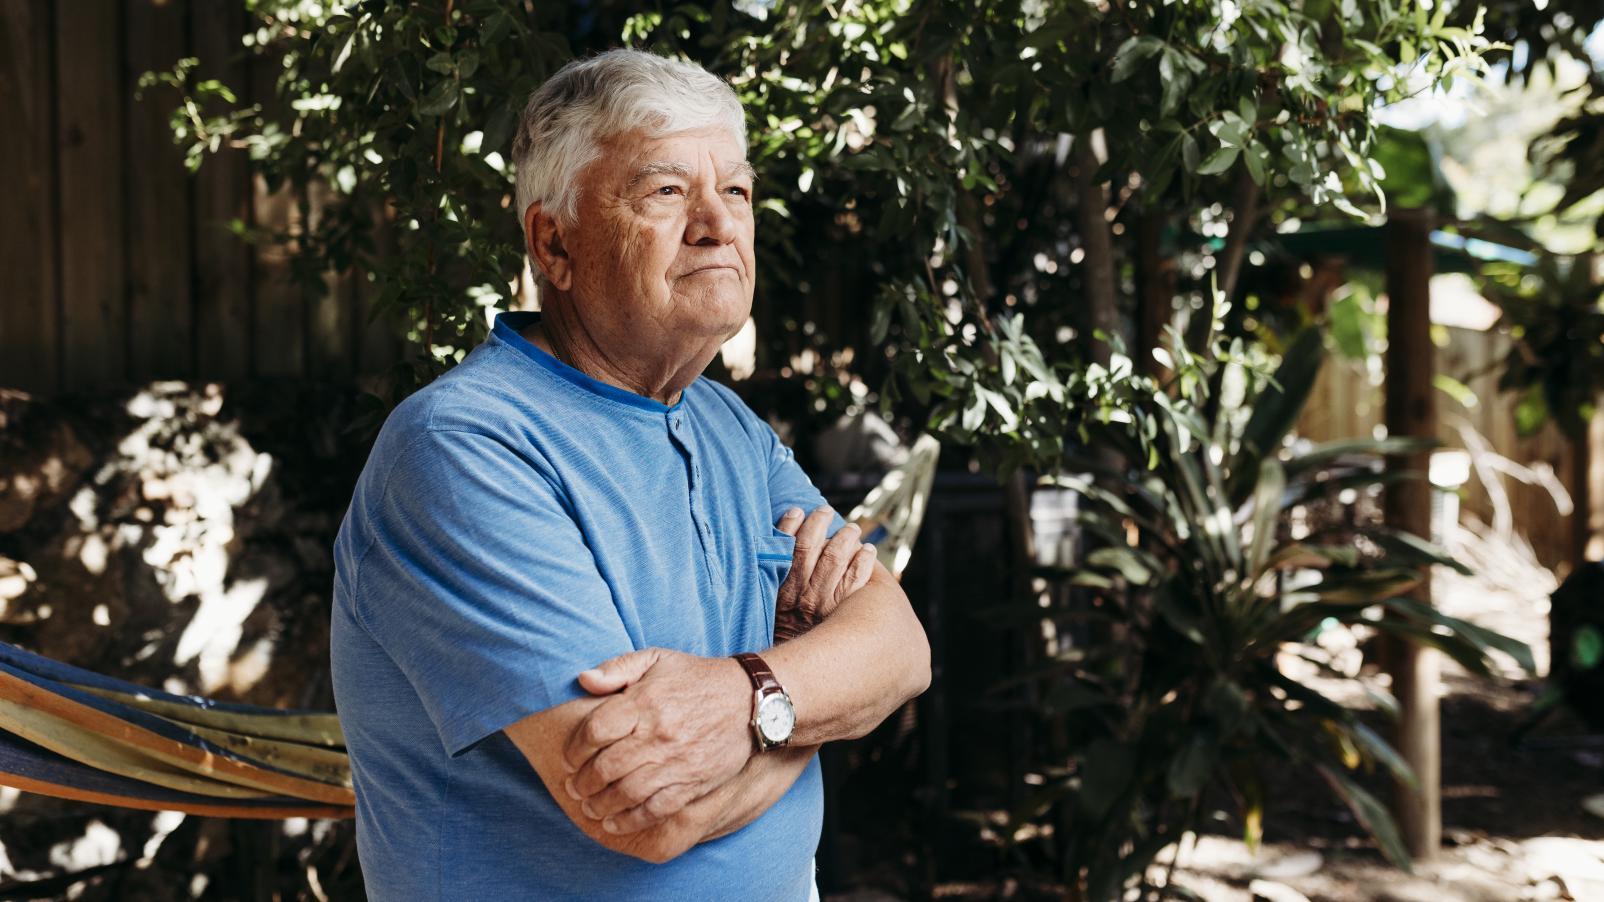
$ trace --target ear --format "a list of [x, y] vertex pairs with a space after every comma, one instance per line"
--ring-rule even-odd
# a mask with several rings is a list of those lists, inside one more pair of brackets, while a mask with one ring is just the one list
[[552, 287], [560, 291], [569, 290], [572, 280], [572, 266], [561, 237], [561, 231], [555, 219], [544, 211], [542, 203], [534, 202], [526, 210], [524, 216], [526, 239], [526, 248], [531, 258]]

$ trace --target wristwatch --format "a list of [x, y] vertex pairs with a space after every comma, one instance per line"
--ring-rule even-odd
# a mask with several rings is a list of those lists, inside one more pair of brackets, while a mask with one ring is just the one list
[[758, 750], [763, 751], [787, 745], [791, 738], [795, 723], [795, 711], [792, 701], [761, 657], [752, 653], [741, 653], [733, 656], [745, 670], [754, 687], [754, 700], [751, 724]]

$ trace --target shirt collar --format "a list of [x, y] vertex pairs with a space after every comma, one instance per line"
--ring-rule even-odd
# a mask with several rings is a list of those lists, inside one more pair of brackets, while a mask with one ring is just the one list
[[654, 413], [672, 413], [682, 408], [688, 395], [688, 390], [682, 390], [679, 400], [671, 407], [651, 398], [637, 394], [596, 379], [561, 361], [520, 334], [523, 329], [540, 320], [542, 314], [537, 311], [507, 311], [496, 314], [490, 340], [505, 344], [522, 353], [547, 370], [584, 390], [611, 400]]

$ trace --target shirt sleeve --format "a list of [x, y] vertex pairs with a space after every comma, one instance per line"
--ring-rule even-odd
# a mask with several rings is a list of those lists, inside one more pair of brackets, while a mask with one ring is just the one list
[[369, 514], [375, 539], [358, 567], [356, 596], [359, 621], [402, 670], [418, 694], [448, 754], [459, 756], [487, 737], [530, 714], [587, 695], [575, 680], [579, 672], [634, 648], [608, 587], [555, 481], [535, 462], [491, 436], [466, 431], [432, 430], [418, 437], [400, 454]]
[[[754, 415], [763, 440], [767, 445], [768, 486], [771, 505], [770, 522], [776, 524], [787, 509], [799, 506], [806, 515], [827, 502], [808, 476], [796, 461], [792, 449], [785, 445], [769, 424]], [[827, 533], [832, 536], [846, 523], [840, 512], [836, 512]]]

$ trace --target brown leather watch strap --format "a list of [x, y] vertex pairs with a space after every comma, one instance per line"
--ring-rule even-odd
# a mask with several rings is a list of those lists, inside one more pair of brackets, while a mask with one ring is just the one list
[[784, 691], [771, 669], [761, 657], [754, 653], [739, 653], [732, 656], [739, 662], [750, 678], [755, 689], [760, 692], [772, 691]]

